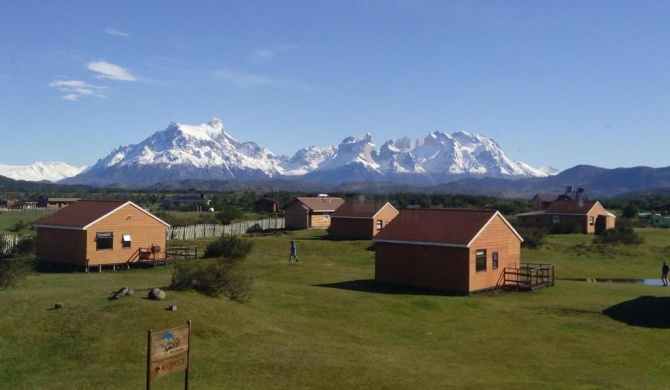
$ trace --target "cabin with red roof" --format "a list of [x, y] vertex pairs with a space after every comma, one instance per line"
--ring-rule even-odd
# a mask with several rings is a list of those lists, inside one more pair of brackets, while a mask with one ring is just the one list
[[497, 288], [505, 284], [505, 269], [518, 269], [520, 265], [520, 250], [522, 238], [499, 211], [491, 210], [445, 209], [403, 209], [400, 214], [375, 236], [375, 278], [378, 282], [467, 293]]
[[582, 233], [591, 234], [598, 234], [608, 229], [614, 228], [616, 223], [616, 216], [608, 211], [597, 201], [591, 201], [580, 198], [574, 200], [569, 198], [564, 198], [555, 201], [546, 209], [520, 214], [517, 215], [517, 220], [522, 226], [537, 227], [541, 227], [550, 229], [555, 225], [563, 223], [576, 223]]
[[168, 224], [130, 201], [107, 201], [79, 200], [40, 220], [35, 226], [37, 230], [37, 253], [39, 261], [84, 267], [88, 271], [89, 267], [120, 266], [135, 262], [164, 259]]
[[294, 230], [305, 229], [329, 229], [331, 222], [330, 217], [341, 205], [345, 203], [344, 199], [337, 197], [330, 197], [326, 194], [322, 194], [317, 197], [298, 197], [284, 207], [285, 228]]
[[367, 240], [371, 239], [378, 233], [391, 221], [400, 213], [388, 202], [354, 202], [346, 202], [337, 209], [331, 216], [331, 224], [329, 230], [329, 235], [334, 238], [349, 239], [362, 239]]

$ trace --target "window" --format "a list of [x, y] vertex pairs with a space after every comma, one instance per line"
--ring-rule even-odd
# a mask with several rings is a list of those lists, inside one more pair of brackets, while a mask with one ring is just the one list
[[109, 232], [102, 232], [96, 234], [96, 250], [106, 250], [113, 249], [113, 233]]
[[492, 255], [492, 270], [497, 270], [498, 268], [498, 260], [499, 260], [498, 256], [498, 252], [493, 252]]
[[327, 214], [323, 214], [323, 220], [329, 220], [329, 215]]
[[122, 248], [126, 249], [131, 248], [131, 235], [127, 234], [124, 234], [122, 237]]
[[594, 217], [592, 216], [590, 216], [589, 219], [589, 225], [594, 225], [595, 221]]
[[383, 221], [381, 220], [377, 220], [376, 223], [376, 228], [377, 230], [381, 230], [383, 226]]
[[560, 223], [560, 216], [558, 215], [553, 215], [551, 220], [552, 224], [556, 224]]
[[486, 250], [476, 250], [476, 272], [485, 272], [486, 270]]

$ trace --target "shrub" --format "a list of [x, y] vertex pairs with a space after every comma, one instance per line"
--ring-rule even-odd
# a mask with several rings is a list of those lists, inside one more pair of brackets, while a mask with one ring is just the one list
[[547, 241], [547, 230], [540, 228], [527, 228], [517, 232], [522, 236], [524, 240], [520, 246], [531, 249], [536, 249], [541, 247], [545, 245]]
[[239, 260], [245, 259], [248, 255], [253, 247], [253, 243], [250, 241], [242, 239], [236, 236], [221, 236], [218, 240], [208, 245], [203, 256], [205, 258], [223, 258]]
[[611, 244], [634, 245], [638, 245], [644, 243], [644, 239], [629, 226], [618, 226], [614, 228], [606, 230], [594, 238], [593, 243], [596, 244]]
[[584, 233], [584, 229], [578, 222], [574, 221], [564, 221], [553, 225], [549, 231], [550, 234], [569, 234]]
[[1, 260], [0, 261], [0, 287], [9, 287], [13, 286], [26, 276], [30, 272], [34, 269], [34, 259], [26, 257], [17, 257]]
[[177, 264], [173, 273], [170, 287], [176, 290], [194, 290], [206, 295], [214, 297], [223, 295], [231, 299], [242, 303], [247, 301], [251, 297], [252, 278], [240, 271], [237, 266], [238, 262], [230, 261], [230, 259], [215, 259], [208, 260], [185, 262]]
[[36, 237], [32, 236], [30, 237], [26, 237], [20, 240], [12, 249], [12, 254], [22, 256], [33, 255], [37, 253], [37, 241]]
[[238, 219], [242, 217], [242, 212], [236, 209], [229, 207], [225, 207], [221, 212], [216, 213], [216, 217], [220, 222], [220, 223], [225, 225], [232, 224], [233, 220]]
[[14, 224], [8, 229], [13, 232], [18, 232], [23, 230], [27, 228], [28, 227], [28, 223], [27, 223], [22, 220], [20, 220]]

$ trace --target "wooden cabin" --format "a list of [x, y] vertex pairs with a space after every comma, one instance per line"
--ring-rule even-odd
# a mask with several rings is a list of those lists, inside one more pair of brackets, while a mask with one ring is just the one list
[[330, 197], [324, 194], [317, 197], [298, 197], [291, 202], [284, 208], [285, 226], [288, 229], [326, 229], [330, 227], [331, 220], [330, 217], [341, 205], [345, 203], [344, 199], [337, 197]]
[[169, 225], [130, 201], [104, 201], [80, 200], [40, 220], [35, 226], [37, 230], [37, 254], [40, 261], [84, 267], [88, 271], [89, 267], [122, 266], [135, 262], [163, 260], [166, 246], [166, 231]]
[[378, 282], [467, 293], [496, 288], [504, 284], [504, 269], [509, 268], [517, 268], [520, 263], [520, 247], [523, 239], [503, 216], [498, 211], [490, 210], [446, 209], [405, 209], [373, 238], [375, 245], [375, 278]]
[[562, 223], [576, 223], [581, 232], [588, 234], [598, 234], [605, 230], [610, 229], [615, 227], [616, 221], [615, 215], [609, 212], [597, 201], [564, 199], [554, 201], [546, 210], [534, 211], [517, 215], [517, 220], [522, 226], [541, 227], [550, 229], [555, 225]]
[[279, 211], [279, 202], [273, 199], [267, 198], [262, 198], [254, 202], [254, 211], [258, 213], [275, 213]]
[[339, 207], [331, 216], [331, 224], [329, 230], [329, 235], [334, 238], [351, 239], [363, 239], [368, 240], [373, 238], [378, 233], [392, 220], [400, 213], [388, 202], [357, 202], [346, 202]]

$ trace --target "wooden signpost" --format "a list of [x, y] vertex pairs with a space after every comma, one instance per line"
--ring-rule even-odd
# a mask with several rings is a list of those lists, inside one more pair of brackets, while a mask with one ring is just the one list
[[148, 331], [147, 368], [146, 385], [146, 389], [150, 390], [151, 386], [151, 380], [161, 377], [174, 372], [185, 371], [185, 389], [188, 390], [188, 375], [190, 344], [191, 322], [190, 319], [185, 326], [170, 329], [156, 332]]

